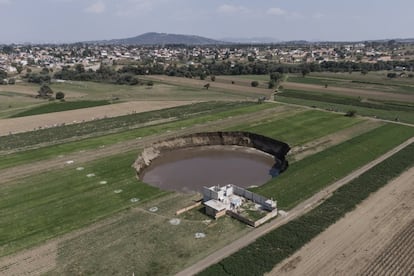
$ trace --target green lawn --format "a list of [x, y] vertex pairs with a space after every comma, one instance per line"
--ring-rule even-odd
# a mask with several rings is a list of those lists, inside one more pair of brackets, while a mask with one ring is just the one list
[[[16, 251], [36, 244], [43, 241], [86, 225], [124, 209], [165, 194], [165, 192], [138, 181], [135, 176], [135, 171], [131, 166], [137, 155], [137, 151], [114, 156], [84, 165], [84, 170], [80, 171], [76, 170], [77, 165], [72, 165], [68, 168], [40, 174], [11, 183], [3, 183], [0, 187], [0, 215], [0, 256], [6, 255]], [[131, 198], [139, 198], [139, 203], [131, 202]], [[100, 181], [107, 181], [107, 184], [100, 184]], [[92, 177], [86, 177], [92, 173], [96, 175]], [[120, 189], [121, 193], [113, 192]]]
[[278, 201], [278, 205], [280, 209], [290, 209], [323, 188], [376, 158], [406, 140], [414, 136], [414, 128], [393, 124], [388, 124], [382, 126], [321, 152], [294, 163], [282, 174], [264, 185], [253, 189], [253, 191], [268, 197], [272, 197]]

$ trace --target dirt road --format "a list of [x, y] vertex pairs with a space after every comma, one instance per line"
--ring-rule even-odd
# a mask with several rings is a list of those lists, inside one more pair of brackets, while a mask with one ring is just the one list
[[95, 107], [66, 111], [15, 118], [5, 119], [0, 119], [0, 136], [9, 134], [10, 133], [16, 133], [30, 131], [41, 128], [45, 128], [63, 124], [79, 123], [83, 121], [90, 121], [107, 117], [113, 117], [130, 114], [156, 110], [194, 103], [196, 101], [135, 101], [131, 102], [128, 102]]
[[258, 238], [288, 222], [308, 212], [316, 207], [332, 194], [335, 190], [349, 182], [402, 149], [414, 142], [414, 137], [405, 142], [376, 159], [351, 173], [345, 177], [337, 181], [295, 207], [287, 213], [284, 217], [280, 216], [271, 222], [260, 227], [251, 232], [242, 238], [217, 251], [177, 274], [177, 276], [182, 276], [193, 275], [216, 263], [251, 243]]
[[269, 275], [384, 275], [414, 275], [414, 167], [407, 171], [364, 201], [353, 211], [319, 235], [293, 255], [275, 267]]

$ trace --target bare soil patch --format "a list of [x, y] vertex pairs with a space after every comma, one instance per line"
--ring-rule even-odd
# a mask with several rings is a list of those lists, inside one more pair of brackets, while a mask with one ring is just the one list
[[16, 133], [30, 131], [35, 129], [51, 127], [63, 124], [63, 123], [68, 124], [79, 123], [85, 121], [91, 121], [108, 117], [114, 117], [134, 113], [138, 113], [174, 107], [194, 103], [194, 101], [132, 101], [134, 102], [129, 102], [81, 109], [44, 114], [29, 116], [25, 117], [4, 119], [0, 120], [0, 124], [1, 128], [0, 135], [6, 135], [10, 133]]
[[412, 275], [414, 271], [414, 233], [413, 229], [414, 223], [414, 169], [413, 167], [367, 199], [354, 210], [314, 239], [300, 250], [276, 267], [269, 275], [398, 275]]
[[397, 101], [404, 102], [414, 102], [414, 93], [412, 94], [389, 93], [372, 90], [359, 89], [355, 88], [333, 87], [324, 88], [323, 86], [309, 84], [295, 83], [284, 82], [283, 84], [284, 88], [289, 89], [304, 90], [308, 91], [321, 92], [329, 94], [337, 94], [347, 96], [352, 96], [372, 99]]

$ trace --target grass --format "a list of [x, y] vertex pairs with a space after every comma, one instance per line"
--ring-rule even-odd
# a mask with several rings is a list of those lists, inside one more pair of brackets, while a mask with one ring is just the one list
[[414, 79], [404, 78], [390, 79], [386, 77], [387, 71], [382, 71], [378, 72], [371, 72], [365, 76], [356, 72], [351, 74], [347, 73], [332, 73], [326, 72], [320, 73], [314, 72], [304, 77], [293, 74], [289, 75], [287, 81], [297, 83], [310, 84], [323, 86], [327, 85], [332, 86], [365, 89], [394, 93], [411, 94], [414, 88]]
[[[3, 183], [0, 187], [0, 195], [2, 199], [0, 203], [1, 216], [0, 225], [0, 257], [34, 245], [51, 238], [74, 230], [127, 208], [139, 204], [130, 202], [130, 198], [139, 198], [143, 202], [165, 194], [162, 190], [145, 184], [136, 180], [135, 173], [131, 166], [136, 156], [136, 151], [106, 158], [95, 162], [88, 163], [82, 171], [75, 170], [75, 166], [41, 174], [10, 183]], [[113, 191], [119, 189], [123, 190], [118, 195]], [[86, 176], [91, 173], [95, 174], [94, 178]], [[99, 181], [108, 181], [103, 186]]]
[[50, 103], [38, 106], [24, 111], [13, 115], [11, 118], [29, 116], [56, 112], [72, 110], [107, 105], [112, 103], [104, 99], [99, 101], [89, 101], [57, 102]]
[[355, 110], [358, 115], [364, 116], [393, 121], [397, 119], [401, 122], [409, 123], [414, 124], [414, 111], [388, 110], [380, 109], [365, 107], [348, 105], [346, 104], [331, 103], [326, 101], [320, 101], [310, 100], [298, 98], [278, 96], [276, 98], [277, 102], [282, 102], [286, 103], [319, 108], [328, 110], [333, 111], [345, 113], [350, 110]]
[[64, 143], [66, 139], [74, 138], [79, 139], [83, 136], [97, 136], [105, 134], [104, 132], [124, 131], [141, 124], [156, 120], [171, 118], [184, 118], [193, 115], [198, 115], [204, 112], [206, 114], [223, 111], [234, 108], [252, 105], [255, 103], [249, 102], [204, 102], [189, 105], [153, 111], [102, 119], [93, 121], [76, 124], [66, 125], [50, 128], [4, 136], [0, 136], [0, 150], [8, 150], [17, 149], [25, 147], [37, 145], [43, 143]]
[[351, 97], [341, 96], [329, 94], [310, 92], [306, 91], [292, 90], [284, 90], [283, 93], [279, 93], [276, 97], [282, 97], [295, 98], [316, 101], [352, 106], [364, 107], [374, 109], [393, 111], [406, 111], [410, 112], [414, 111], [414, 104], [407, 103], [403, 103], [387, 101], [381, 101], [375, 100], [363, 101], [357, 97]]
[[100, 83], [90, 82], [80, 82], [72, 82], [59, 83], [55, 83], [50, 87], [55, 91], [61, 91], [65, 93], [65, 95], [71, 95], [72, 92], [80, 93], [84, 94], [83, 99], [98, 100], [96, 99], [107, 100], [117, 96], [121, 101], [142, 100], [160, 100], [164, 101], [169, 100], [202, 100], [206, 101], [219, 100], [243, 100], [245, 97], [235, 94], [229, 94], [224, 91], [221, 91], [213, 89], [207, 91], [202, 89], [202, 87], [198, 88], [194, 87], [178, 86], [155, 82], [153, 87], [144, 86], [138, 85], [139, 86], [120, 85]]
[[252, 104], [254, 105], [236, 106], [226, 106], [228, 110], [224, 110], [216, 109], [216, 114], [212, 111], [205, 114], [195, 114], [193, 118], [184, 119], [169, 123], [160, 124], [152, 126], [144, 127], [112, 134], [91, 138], [85, 139], [78, 141], [29, 150], [19, 152], [2, 156], [0, 160], [0, 169], [3, 169], [19, 165], [51, 158], [55, 158], [61, 155], [65, 155], [83, 150], [96, 149], [103, 145], [108, 146], [121, 142], [138, 139], [138, 137], [142, 137], [159, 134], [180, 129], [194, 125], [204, 123], [242, 114], [251, 113], [276, 106], [273, 104], [266, 104], [262, 105]]
[[272, 119], [265, 121], [258, 122], [254, 124], [246, 124], [240, 125], [230, 128], [230, 130], [240, 130], [247, 131], [263, 135], [288, 143], [291, 147], [299, 145], [349, 127], [361, 122], [361, 120], [356, 118], [349, 118], [342, 115], [313, 110], [309, 110], [289, 117]]
[[[171, 275], [222, 247], [247, 233], [250, 229], [243, 224], [228, 217], [220, 219], [218, 224], [215, 220], [208, 225], [201, 220], [188, 220], [182, 219], [179, 225], [171, 225], [169, 221], [172, 217], [161, 209], [154, 214], [143, 210], [132, 210], [123, 216], [120, 220], [68, 241], [61, 244], [58, 252], [57, 267], [47, 275], [74, 275], [82, 274], [105, 275], [160, 275]], [[199, 232], [206, 234], [205, 238], [197, 239], [193, 236]]]
[[260, 187], [252, 189], [255, 192], [268, 197], [277, 199], [279, 209], [289, 209], [301, 202], [328, 185], [352, 172], [354, 170], [373, 160], [406, 140], [414, 136], [414, 128], [392, 124], [387, 124], [356, 137], [299, 161], [290, 165], [287, 171]]
[[208, 268], [199, 274], [204, 276], [211, 275], [261, 275], [272, 270], [280, 262], [291, 255], [346, 214], [356, 208], [357, 205], [365, 199], [372, 193], [378, 190], [407, 169], [414, 165], [414, 144], [411, 145], [374, 167], [357, 178], [334, 192], [333, 195], [320, 205], [308, 213], [274, 230], [258, 239], [254, 242], [216, 264]]

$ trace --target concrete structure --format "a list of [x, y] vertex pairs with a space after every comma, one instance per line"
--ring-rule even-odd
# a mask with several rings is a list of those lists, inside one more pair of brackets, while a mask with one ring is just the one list
[[[262, 209], [266, 210], [273, 213], [276, 212], [277, 214], [277, 205], [276, 201], [269, 199], [232, 184], [227, 185], [222, 187], [218, 186], [206, 187], [203, 188], [203, 203], [206, 208], [206, 214], [207, 214], [217, 219], [218, 218], [230, 212], [236, 214], [239, 207], [245, 202], [249, 200], [257, 204], [261, 205]], [[232, 217], [239, 217], [239, 215]], [[245, 222], [247, 220], [241, 220]]]

